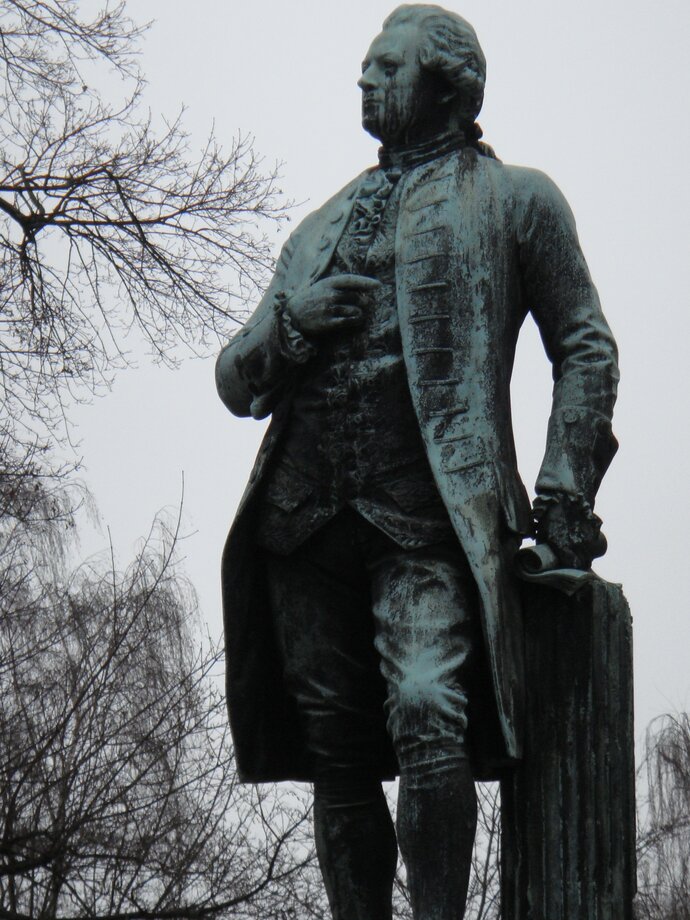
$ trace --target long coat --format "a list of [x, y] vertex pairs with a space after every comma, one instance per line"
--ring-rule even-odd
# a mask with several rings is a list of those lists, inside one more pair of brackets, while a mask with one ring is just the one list
[[[519, 329], [528, 311], [533, 314], [553, 368], [554, 388], [545, 455], [537, 483], [537, 492], [561, 491], [585, 497], [591, 503], [616, 447], [610, 424], [618, 378], [615, 346], [579, 245], [571, 211], [555, 185], [539, 171], [508, 166], [466, 148], [404, 173], [395, 244], [396, 292], [404, 358], [412, 399], [433, 475], [477, 584], [483, 635], [505, 756], [520, 757], [524, 697], [522, 624], [518, 589], [512, 569], [516, 537], [529, 531], [530, 505], [517, 469], [512, 429], [509, 387]], [[250, 781], [309, 777], [289, 700], [283, 691], [256, 549], [252, 541], [253, 498], [289, 412], [290, 371], [279, 350], [275, 313], [276, 296], [315, 281], [325, 273], [347, 221], [363, 176], [356, 179], [300, 224], [283, 247], [274, 279], [250, 321], [222, 352], [217, 363], [217, 386], [222, 399], [235, 415], [273, 416], [225, 549], [222, 569], [229, 711], [240, 775]]]

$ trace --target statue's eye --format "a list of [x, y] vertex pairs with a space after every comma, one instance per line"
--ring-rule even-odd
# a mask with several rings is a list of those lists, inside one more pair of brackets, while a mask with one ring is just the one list
[[384, 65], [384, 74], [389, 77], [395, 75], [398, 69], [398, 64], [393, 62], [386, 62]]

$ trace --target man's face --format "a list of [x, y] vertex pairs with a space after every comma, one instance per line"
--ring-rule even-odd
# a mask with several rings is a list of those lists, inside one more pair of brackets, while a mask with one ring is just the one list
[[362, 91], [362, 124], [366, 131], [387, 145], [405, 143], [418, 140], [446, 126], [438, 123], [440, 118], [448, 120], [439, 103], [441, 81], [439, 77], [422, 69], [418, 60], [419, 30], [416, 25], [406, 23], [388, 27], [374, 39], [362, 65], [362, 75], [357, 82]]

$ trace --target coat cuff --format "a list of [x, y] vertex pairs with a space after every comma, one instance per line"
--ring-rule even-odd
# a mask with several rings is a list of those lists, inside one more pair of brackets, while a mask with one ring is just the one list
[[274, 307], [277, 318], [278, 342], [281, 353], [288, 361], [298, 364], [306, 363], [316, 352], [315, 346], [303, 336], [301, 332], [294, 326], [289, 312], [288, 305], [289, 298], [287, 292], [281, 291], [276, 294]]

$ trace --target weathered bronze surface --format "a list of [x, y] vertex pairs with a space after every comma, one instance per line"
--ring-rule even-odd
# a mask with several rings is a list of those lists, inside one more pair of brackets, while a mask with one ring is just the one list
[[[558, 570], [586, 570], [606, 546], [593, 507], [597, 489], [617, 447], [610, 427], [617, 382], [616, 348], [580, 249], [571, 212], [555, 184], [539, 171], [504, 165], [484, 143], [476, 119], [484, 97], [485, 61], [474, 31], [462, 18], [435, 6], [409, 5], [394, 11], [364, 57], [361, 79], [363, 127], [382, 142], [378, 165], [356, 178], [298, 226], [282, 249], [275, 276], [251, 320], [218, 356], [217, 385], [222, 400], [236, 416], [273, 417], [223, 554], [229, 712], [240, 773], [245, 780], [313, 779], [317, 848], [334, 918], [388, 918], [397, 844], [380, 785], [381, 778], [400, 772], [397, 842], [405, 859], [416, 920], [462, 919], [476, 814], [472, 777], [516, 777], [510, 788], [518, 795], [535, 795], [517, 766], [535, 744], [525, 737], [531, 655], [515, 556], [523, 536], [535, 535], [543, 548], [529, 563], [534, 569], [547, 557]], [[534, 316], [553, 367], [554, 386], [546, 449], [532, 509], [517, 470], [510, 411], [510, 379], [519, 329], [528, 312]]]

